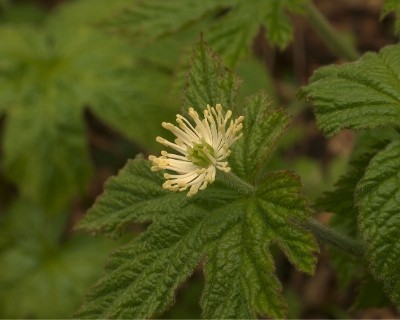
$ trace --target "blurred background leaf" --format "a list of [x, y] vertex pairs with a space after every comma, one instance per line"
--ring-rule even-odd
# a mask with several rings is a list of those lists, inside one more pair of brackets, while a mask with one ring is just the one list
[[28, 201], [20, 199], [16, 201], [6, 213], [1, 216], [0, 224], [0, 263], [1, 267], [0, 280], [0, 313], [3, 318], [69, 318], [78, 306], [86, 290], [100, 274], [101, 270], [98, 266], [103, 264], [107, 255], [116, 244], [109, 240], [94, 238], [84, 235], [76, 235], [68, 236], [66, 228], [66, 220], [69, 216], [65, 213], [50, 216]]
[[[8, 177], [18, 185], [22, 194], [51, 210], [57, 210], [67, 203], [71, 197], [83, 190], [90, 176], [91, 166], [86, 147], [86, 133], [83, 115], [84, 107], [88, 105], [96, 116], [143, 147], [150, 150], [155, 147], [154, 138], [160, 130], [159, 122], [170, 114], [165, 104], [165, 97], [168, 92], [168, 75], [158, 68], [143, 64], [134, 58], [132, 46], [120, 38], [102, 33], [89, 24], [112, 10], [104, 1], [83, 0], [63, 7], [54, 13], [43, 26], [35, 28], [8, 24], [0, 28], [0, 36], [3, 41], [0, 47], [0, 109], [7, 113], [4, 143], [4, 168]], [[117, 7], [125, 2], [121, 1], [112, 5]], [[151, 92], [155, 86], [159, 94]]]
[[118, 30], [128, 35], [137, 41], [148, 42], [177, 32], [189, 25], [194, 25], [199, 22], [204, 24], [202, 31], [205, 31], [205, 38], [221, 57], [228, 67], [233, 67], [244, 54], [250, 52], [252, 42], [262, 25], [267, 29], [266, 35], [271, 44], [276, 46], [285, 49], [293, 38], [292, 20], [288, 17], [288, 12], [301, 12], [302, 6], [308, 0], [271, 0], [267, 1], [259, 0], [248, 1], [244, 0], [208, 0], [204, 1], [190, 0], [183, 2], [179, 0], [168, 1], [158, 0], [137, 0], [132, 2], [130, 6], [105, 22], [105, 26], [113, 30]]

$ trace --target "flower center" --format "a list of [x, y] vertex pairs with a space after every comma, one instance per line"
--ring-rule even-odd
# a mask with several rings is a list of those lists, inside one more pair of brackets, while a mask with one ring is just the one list
[[213, 163], [212, 158], [216, 157], [215, 156], [215, 153], [213, 147], [208, 144], [205, 140], [202, 140], [201, 142], [188, 149], [188, 158], [191, 162], [200, 167], [206, 168], [211, 164]]

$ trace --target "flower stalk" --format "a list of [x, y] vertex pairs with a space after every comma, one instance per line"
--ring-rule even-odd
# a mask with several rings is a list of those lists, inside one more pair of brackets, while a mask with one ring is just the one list
[[254, 193], [255, 189], [255, 187], [248, 183], [243, 180], [231, 172], [222, 172], [222, 171], [218, 173], [217, 177], [218, 181], [222, 182], [225, 185], [243, 194], [250, 194]]

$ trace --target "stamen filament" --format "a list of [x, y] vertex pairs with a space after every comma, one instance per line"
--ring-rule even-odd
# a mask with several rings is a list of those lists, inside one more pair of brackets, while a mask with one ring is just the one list
[[161, 137], [157, 137], [156, 141], [179, 152], [180, 154], [170, 153], [166, 151], [162, 151], [160, 157], [150, 156], [149, 159], [153, 163], [151, 171], [167, 170], [175, 172], [175, 175], [168, 172], [164, 173], [164, 177], [166, 180], [163, 184], [163, 188], [172, 191], [185, 191], [189, 189], [187, 195], [192, 196], [200, 190], [206, 189], [208, 185], [214, 182], [217, 169], [226, 172], [231, 170], [227, 161], [225, 161], [231, 152], [230, 146], [242, 136], [241, 129], [242, 131], [244, 117], [241, 116], [231, 121], [232, 111], [228, 110], [224, 116], [222, 106], [218, 103], [215, 108], [208, 105], [203, 113], [204, 118], [200, 119], [199, 114], [191, 107], [188, 112], [194, 123], [194, 125], [186, 118], [179, 114], [175, 115], [178, 126], [165, 122], [161, 125], [172, 133], [177, 137], [173, 143]]

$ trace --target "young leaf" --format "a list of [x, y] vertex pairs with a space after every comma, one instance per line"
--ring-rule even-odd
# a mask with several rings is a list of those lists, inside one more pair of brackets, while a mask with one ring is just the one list
[[233, 109], [235, 105], [235, 99], [240, 83], [238, 78], [223, 68], [218, 58], [211, 48], [207, 46], [203, 40], [200, 40], [193, 52], [190, 69], [187, 74], [187, 81], [184, 96], [184, 103], [185, 109], [192, 107], [201, 114], [207, 105], [214, 106], [219, 103], [226, 109]]
[[367, 248], [366, 254], [369, 261], [372, 274], [378, 279], [383, 281], [387, 293], [398, 308], [400, 305], [400, 276], [397, 270], [400, 257], [400, 250], [398, 246], [398, 231], [400, 227], [400, 214], [399, 210], [400, 184], [399, 180], [400, 164], [400, 143], [398, 140], [391, 143], [384, 149], [377, 154], [371, 161], [366, 171], [364, 176], [358, 184], [356, 190], [357, 204], [360, 211], [359, 223], [361, 235]]
[[273, 152], [280, 137], [284, 134], [290, 123], [291, 119], [283, 109], [275, 109], [272, 104], [266, 96], [260, 94], [248, 99], [246, 105], [242, 110], [245, 118], [243, 131], [244, 137], [238, 141], [236, 146], [231, 156], [230, 161], [232, 167], [236, 174], [249, 182], [254, 183], [257, 176], [259, 176], [263, 167]]
[[319, 69], [313, 76], [309, 85], [301, 89], [300, 95], [312, 100], [315, 106], [315, 111], [319, 127], [328, 135], [332, 135], [345, 128], [363, 129], [384, 126], [391, 126], [398, 127], [400, 120], [400, 63], [398, 57], [400, 53], [400, 45], [394, 45], [383, 48], [380, 53], [366, 53], [359, 61], [339, 66], [331, 66]]

